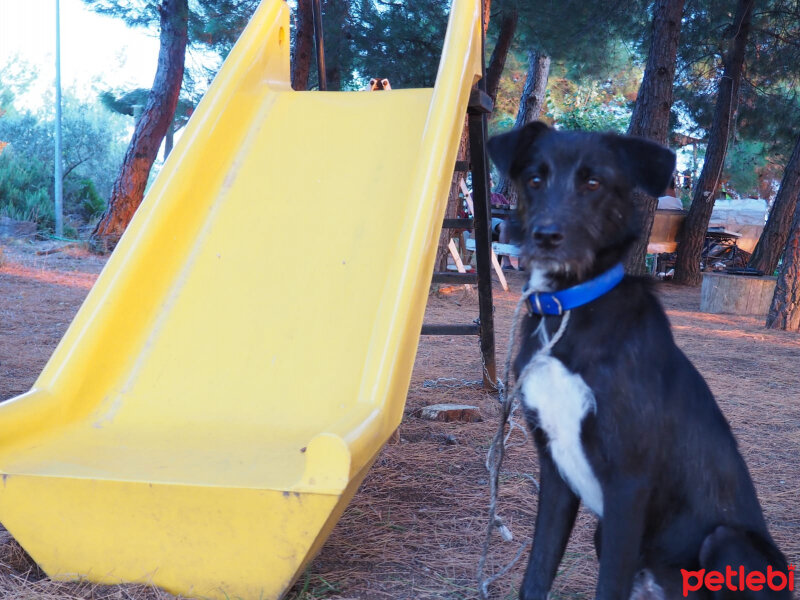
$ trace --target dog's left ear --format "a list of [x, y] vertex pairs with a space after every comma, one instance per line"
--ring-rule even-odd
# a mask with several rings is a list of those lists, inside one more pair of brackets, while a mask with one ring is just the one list
[[609, 135], [609, 143], [620, 160], [621, 166], [625, 169], [633, 184], [639, 187], [651, 196], [658, 197], [664, 193], [669, 184], [674, 172], [676, 161], [675, 155], [672, 151], [657, 143], [647, 139], [629, 136]]

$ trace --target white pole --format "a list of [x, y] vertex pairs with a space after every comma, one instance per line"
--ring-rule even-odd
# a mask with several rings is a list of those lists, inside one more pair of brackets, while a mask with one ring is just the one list
[[56, 0], [56, 48], [55, 52], [56, 62], [56, 75], [55, 86], [56, 90], [55, 125], [55, 158], [54, 181], [55, 211], [55, 230], [56, 236], [63, 237], [63, 177], [61, 128], [62, 112], [61, 86], [60, 41], [60, 0]]

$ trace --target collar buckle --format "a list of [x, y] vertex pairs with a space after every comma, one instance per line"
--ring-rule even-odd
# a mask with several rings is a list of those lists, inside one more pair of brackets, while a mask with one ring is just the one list
[[544, 312], [541, 303], [540, 297], [540, 293], [536, 292], [533, 296], [534, 296], [536, 307], [537, 313], [543, 316], [544, 316]]
[[553, 300], [557, 305], [558, 311], [557, 315], [560, 316], [564, 314], [563, 306], [561, 302], [556, 295], [551, 296]]
[[[541, 300], [540, 293], [538, 291], [532, 295], [534, 299], [537, 314], [543, 316], [546, 314], [553, 314], [561, 317], [564, 313], [563, 305], [559, 299], [555, 294], [548, 294], [550, 300], [551, 300], [557, 305], [557, 312], [553, 313], [545, 312]], [[529, 302], [528, 309], [530, 315], [532, 312], [532, 306]]]

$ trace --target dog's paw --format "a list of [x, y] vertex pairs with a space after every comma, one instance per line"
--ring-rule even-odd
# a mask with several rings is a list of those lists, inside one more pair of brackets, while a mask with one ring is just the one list
[[664, 590], [657, 582], [652, 572], [648, 569], [643, 569], [636, 574], [633, 584], [629, 600], [666, 600], [666, 595]]
[[530, 589], [529, 587], [527, 590], [524, 584], [520, 590], [519, 595], [519, 600], [551, 600], [551, 595], [548, 593], [544, 593]]
[[740, 542], [741, 534], [736, 530], [728, 526], [720, 525], [710, 534], [705, 538], [702, 544], [699, 557], [702, 565], [707, 565], [711, 563], [719, 549], [724, 549], [732, 544]]
[[519, 600], [551, 600], [550, 594], [540, 595], [542, 594], [529, 594], [523, 589], [521, 589], [519, 595]]

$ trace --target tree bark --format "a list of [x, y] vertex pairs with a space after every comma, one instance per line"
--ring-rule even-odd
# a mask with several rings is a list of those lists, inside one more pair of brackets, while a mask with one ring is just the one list
[[119, 240], [142, 200], [151, 168], [156, 158], [162, 141], [174, 116], [183, 79], [185, 54], [188, 36], [187, 30], [188, 18], [188, 0], [162, 0], [158, 8], [160, 16], [160, 47], [156, 75], [143, 112], [137, 123], [118, 176], [113, 186], [108, 208], [93, 231], [96, 248], [106, 251], [113, 248]]
[[348, 19], [350, 8], [350, 0], [324, 0], [324, 11], [323, 20], [326, 24], [325, 30], [333, 33], [325, 38], [325, 68], [328, 91], [340, 91], [342, 86], [343, 65], [347, 46], [351, 37], [348, 31]]
[[734, 121], [746, 47], [750, 30], [754, 0], [738, 0], [736, 13], [731, 29], [733, 37], [723, 58], [724, 70], [718, 86], [718, 93], [703, 169], [696, 185], [691, 206], [685, 222], [678, 248], [674, 282], [685, 285], [697, 285], [701, 282], [700, 263], [703, 245], [723, 169], [731, 126]]
[[491, 0], [483, 0], [483, 12], [482, 16], [483, 24], [483, 34], [484, 39], [487, 33], [490, 21], [491, 13]]
[[[652, 37], [645, 71], [639, 90], [627, 134], [651, 139], [666, 146], [669, 129], [670, 113], [673, 101], [673, 86], [675, 77], [677, 52], [684, 4], [684, 0], [659, 0], [655, 3], [652, 24]], [[639, 209], [639, 229], [641, 233], [628, 255], [625, 266], [628, 273], [639, 275], [646, 273], [645, 260], [647, 247], [658, 202], [657, 198], [651, 196], [637, 189], [634, 193], [634, 199]]]
[[500, 30], [489, 64], [486, 71], [486, 93], [495, 101], [501, 77], [518, 22], [518, 11], [513, 8], [505, 13], [501, 21]]
[[295, 36], [291, 68], [291, 83], [294, 90], [302, 91], [307, 89], [314, 43], [313, 19], [312, 4], [311, 0], [298, 0], [297, 4]]
[[[515, 121], [514, 128], [518, 128], [538, 119], [545, 104], [547, 83], [549, 74], [551, 60], [549, 56], [529, 49], [528, 56], [528, 69]], [[497, 187], [498, 193], [503, 194], [512, 205], [516, 205], [517, 191], [509, 179], [503, 178]]]
[[750, 259], [748, 266], [762, 271], [767, 275], [771, 275], [776, 269], [779, 259], [787, 241], [792, 222], [792, 217], [797, 207], [800, 194], [800, 137], [799, 135], [793, 151], [785, 169], [779, 190], [770, 212], [768, 220]]
[[[447, 229], [443, 228], [440, 233], [434, 270], [437, 271], [446, 271], [447, 267], [449, 252], [448, 245], [451, 238], [456, 236], [459, 232], [456, 230]], [[455, 172], [452, 177], [445, 214], [445, 218], [456, 218], [458, 215], [458, 210], [460, 202], [460, 180], [466, 176], [463, 172]], [[464, 161], [468, 160], [468, 118], [465, 118], [457, 156], [457, 161]], [[465, 249], [459, 248], [461, 252]]]
[[800, 331], [800, 203], [795, 210], [790, 232], [783, 254], [783, 262], [779, 273], [773, 298], [766, 322], [766, 328], [781, 329], [789, 331]]

